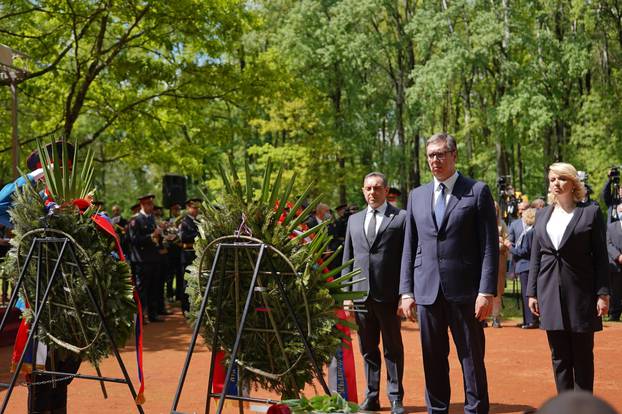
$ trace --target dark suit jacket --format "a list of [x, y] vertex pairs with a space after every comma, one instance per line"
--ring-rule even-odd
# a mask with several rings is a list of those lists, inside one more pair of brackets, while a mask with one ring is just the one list
[[[179, 234], [181, 243], [188, 246], [193, 245], [197, 236], [199, 236], [199, 232], [198, 225], [194, 218], [187, 213], [181, 221], [179, 228]], [[182, 249], [181, 260], [183, 265], [188, 265], [193, 262], [196, 256], [196, 253], [193, 246]]]
[[529, 271], [533, 237], [534, 231], [533, 227], [528, 230], [522, 240], [517, 245], [518, 239], [514, 242], [515, 246], [510, 249], [511, 254], [513, 255], [514, 261], [514, 269], [515, 273], [521, 273]]
[[607, 230], [607, 249], [609, 258], [610, 270], [611, 273], [622, 273], [622, 269], [619, 264], [616, 260], [622, 253], [622, 228], [619, 221], [608, 223]]
[[598, 206], [577, 206], [573, 216], [565, 231], [559, 249], [555, 249], [545, 228], [555, 207], [551, 205], [537, 213], [532, 250], [527, 296], [537, 298], [540, 310], [540, 327], [547, 330], [565, 330], [575, 332], [592, 332], [602, 329], [602, 320], [597, 315], [596, 307], [597, 295], [608, 295], [608, 263], [606, 247], [605, 225]]
[[152, 263], [160, 261], [160, 256], [158, 252], [158, 247], [151, 238], [151, 234], [156, 230], [156, 223], [153, 215], [147, 216], [139, 212], [130, 222], [129, 227], [130, 253], [132, 261], [138, 263]]
[[365, 233], [364, 224], [367, 208], [349, 217], [343, 253], [343, 263], [354, 258], [354, 263], [343, 270], [341, 274], [346, 274], [354, 269], [361, 269], [360, 278], [366, 278], [351, 287], [353, 291], [364, 291], [369, 294], [359, 301], [364, 301], [368, 298], [379, 302], [392, 303], [397, 303], [399, 298], [400, 261], [403, 244], [406, 212], [388, 204], [385, 214], [373, 243], [370, 247]]
[[433, 213], [433, 182], [415, 189], [409, 194], [400, 286], [400, 294], [413, 294], [417, 303], [421, 305], [430, 305], [435, 302], [440, 287], [447, 301], [457, 303], [473, 303], [479, 293], [487, 293], [496, 296], [499, 260], [498, 231], [494, 203], [488, 185], [459, 175], [447, 205], [441, 226], [437, 228]]
[[508, 232], [508, 236], [509, 240], [512, 244], [516, 243], [523, 230], [525, 226], [521, 218], [517, 218], [512, 221], [509, 226]]

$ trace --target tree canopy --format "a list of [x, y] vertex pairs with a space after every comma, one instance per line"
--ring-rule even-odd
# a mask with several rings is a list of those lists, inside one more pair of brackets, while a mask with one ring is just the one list
[[[425, 138], [438, 131], [451, 132], [459, 141], [459, 170], [494, 186], [498, 176], [508, 176], [516, 189], [532, 196], [545, 194], [545, 168], [554, 161], [564, 160], [589, 173], [593, 188], [601, 189], [608, 167], [621, 163], [622, 125], [620, 63], [622, 55], [622, 7], [614, 0], [516, 0], [229, 0], [131, 1], [91, 0], [54, 1], [4, 0], [0, 2], [0, 43], [22, 53], [13, 63], [29, 72], [17, 82], [19, 134], [22, 164], [37, 137], [56, 135], [93, 149], [98, 169], [96, 180], [100, 198], [127, 206], [142, 191], [158, 191], [163, 173], [183, 174], [190, 178], [190, 192], [217, 189], [217, 164], [231, 160], [240, 165], [247, 159], [251, 169], [262, 169], [270, 158], [303, 177], [300, 186], [313, 180], [329, 202], [359, 202], [362, 176], [373, 169], [383, 171], [406, 198], [408, 189], [429, 179], [424, 153]], [[11, 181], [11, 79], [0, 77], [0, 103], [5, 110], [0, 118], [0, 180]]]

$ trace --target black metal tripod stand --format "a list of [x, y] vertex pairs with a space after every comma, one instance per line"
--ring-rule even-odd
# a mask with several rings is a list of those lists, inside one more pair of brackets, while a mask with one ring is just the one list
[[[236, 400], [240, 402], [239, 409], [243, 413], [243, 402], [275, 403], [279, 401], [241, 396], [238, 386], [238, 395], [227, 394], [227, 386], [231, 380], [242, 337], [244, 333], [246, 320], [255, 294], [261, 290], [258, 280], [262, 264], [266, 262], [271, 275], [275, 280], [281, 297], [287, 308], [288, 316], [292, 320], [303, 343], [306, 354], [325, 393], [330, 396], [330, 391], [302, 326], [296, 315], [281, 278], [277, 275], [269, 252], [279, 255], [287, 260], [284, 255], [273, 247], [257, 239], [243, 236], [228, 236], [217, 240], [213, 243], [218, 242], [199, 311], [199, 316], [195, 323], [192, 338], [181, 374], [171, 410], [171, 414], [181, 414], [177, 409], [195, 346], [203, 321], [207, 304], [216, 278], [218, 278], [218, 288], [216, 304], [217, 311], [212, 342], [212, 348], [205, 413], [209, 414], [211, 398], [219, 398], [217, 414], [221, 413], [226, 399]], [[257, 250], [257, 257], [254, 264], [249, 288], [243, 310], [230, 356], [230, 362], [227, 368], [222, 393], [213, 393], [212, 388], [216, 353], [219, 348], [219, 335], [221, 327], [223, 310], [222, 301], [224, 282], [227, 270], [227, 261], [228, 255], [232, 250], [235, 255], [240, 250]], [[242, 384], [240, 380], [238, 375], [238, 384]]]
[[[67, 234], [57, 230], [49, 229], [39, 229], [32, 232], [44, 236], [33, 238], [17, 281], [14, 286], [8, 307], [12, 308], [16, 305], [19, 290], [25, 282], [26, 273], [34, 259], [37, 273], [35, 292], [35, 301], [31, 304], [34, 317], [31, 324], [26, 344], [30, 344], [33, 355], [33, 375], [45, 375], [58, 376], [60, 380], [71, 377], [72, 378], [94, 380], [104, 382], [122, 383], [127, 385], [134, 400], [136, 399], [136, 392], [119, 353], [117, 346], [106, 323], [103, 312], [87, 282], [87, 278], [83, 270], [83, 264], [77, 259], [74, 241]], [[84, 283], [84, 288], [94, 309], [98, 315], [105, 333], [110, 341], [111, 347], [121, 370], [124, 378], [117, 378], [51, 371], [36, 368], [36, 348], [40, 318], [45, 305], [54, 306], [52, 303], [48, 303], [52, 286], [56, 283], [62, 283], [62, 278], [58, 281], [63, 265], [73, 268]], [[8, 389], [0, 408], [0, 414], [5, 412], [24, 361], [28, 347], [24, 347], [14, 371], [8, 384], [1, 383], [0, 387]], [[52, 250], [59, 251], [53, 262], [53, 268], [51, 273], [46, 274], [43, 252]], [[4, 330], [8, 312], [6, 312], [0, 323], [0, 333]], [[143, 410], [140, 405], [136, 405], [138, 412], [143, 414]], [[49, 237], [48, 234], [59, 234], [62, 237]], [[45, 278], [47, 285], [41, 282]]]

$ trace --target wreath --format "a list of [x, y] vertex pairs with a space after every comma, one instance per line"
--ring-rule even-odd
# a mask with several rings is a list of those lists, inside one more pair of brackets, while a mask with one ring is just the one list
[[[191, 306], [190, 319], [193, 324], [197, 317], [219, 241], [230, 241], [232, 235], [242, 241], [255, 240], [270, 246], [265, 250], [266, 258], [260, 268], [257, 281], [258, 285], [247, 317], [241, 346], [235, 359], [242, 379], [279, 393], [284, 397], [297, 397], [305, 385], [313, 382], [314, 368], [305, 351], [304, 344], [279, 287], [281, 282], [298, 321], [311, 346], [316, 360], [321, 367], [330, 361], [346, 336], [335, 327], [338, 323], [356, 330], [356, 325], [336, 317], [336, 311], [343, 306], [343, 301], [360, 297], [365, 293], [349, 291], [348, 287], [356, 282], [351, 279], [359, 273], [358, 269], [341, 277], [341, 272], [350, 263], [329, 269], [340, 251], [326, 253], [331, 237], [327, 230], [328, 221], [308, 230], [302, 223], [322, 197], [317, 197], [303, 209], [303, 203], [311, 191], [312, 185], [291, 202], [296, 176], [283, 183], [283, 168], [279, 169], [272, 181], [272, 166], [269, 162], [258, 186], [253, 175], [247, 165], [245, 184], [240, 179], [232, 165], [230, 174], [220, 167], [224, 191], [220, 204], [204, 202], [199, 220], [199, 236], [195, 242], [196, 259], [187, 271], [186, 277]], [[229, 356], [239, 327], [258, 253], [250, 249], [241, 249], [226, 261], [226, 269], [216, 269], [208, 298], [202, 331], [208, 347], [214, 352], [224, 350], [226, 365], [231, 363]], [[215, 350], [213, 342], [217, 313], [222, 315]], [[221, 285], [218, 275], [224, 271]]]
[[[30, 323], [34, 318], [32, 305], [41, 299], [55, 265], [60, 258], [59, 270], [41, 314], [38, 326], [38, 338], [52, 348], [74, 353], [96, 365], [112, 352], [110, 340], [106, 334], [101, 320], [86, 290], [87, 285], [104, 315], [105, 321], [117, 346], [123, 346], [133, 332], [133, 315], [136, 311], [132, 290], [131, 273], [128, 264], [119, 260], [114, 239], [100, 229], [93, 218], [96, 211], [87, 200], [94, 191], [91, 185], [93, 170], [93, 156], [88, 152], [82, 165], [78, 165], [78, 152], [76, 147], [73, 160], [68, 160], [66, 145], [62, 146], [62, 159], [55, 145], [53, 153], [49, 155], [38, 141], [38, 148], [45, 174], [45, 182], [27, 184], [16, 190], [10, 212], [14, 236], [3, 269], [4, 275], [16, 282], [23, 272], [23, 283], [18, 295], [29, 305], [22, 316]], [[40, 251], [33, 251], [30, 262], [26, 262], [33, 239], [39, 237], [68, 238], [76, 255], [63, 254], [61, 259], [61, 244], [56, 243], [42, 243]]]

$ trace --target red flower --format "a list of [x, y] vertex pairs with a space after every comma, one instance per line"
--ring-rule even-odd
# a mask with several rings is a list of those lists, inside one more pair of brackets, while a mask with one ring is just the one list
[[274, 404], [269, 407], [267, 414], [291, 414], [291, 410], [289, 406], [285, 404]]

